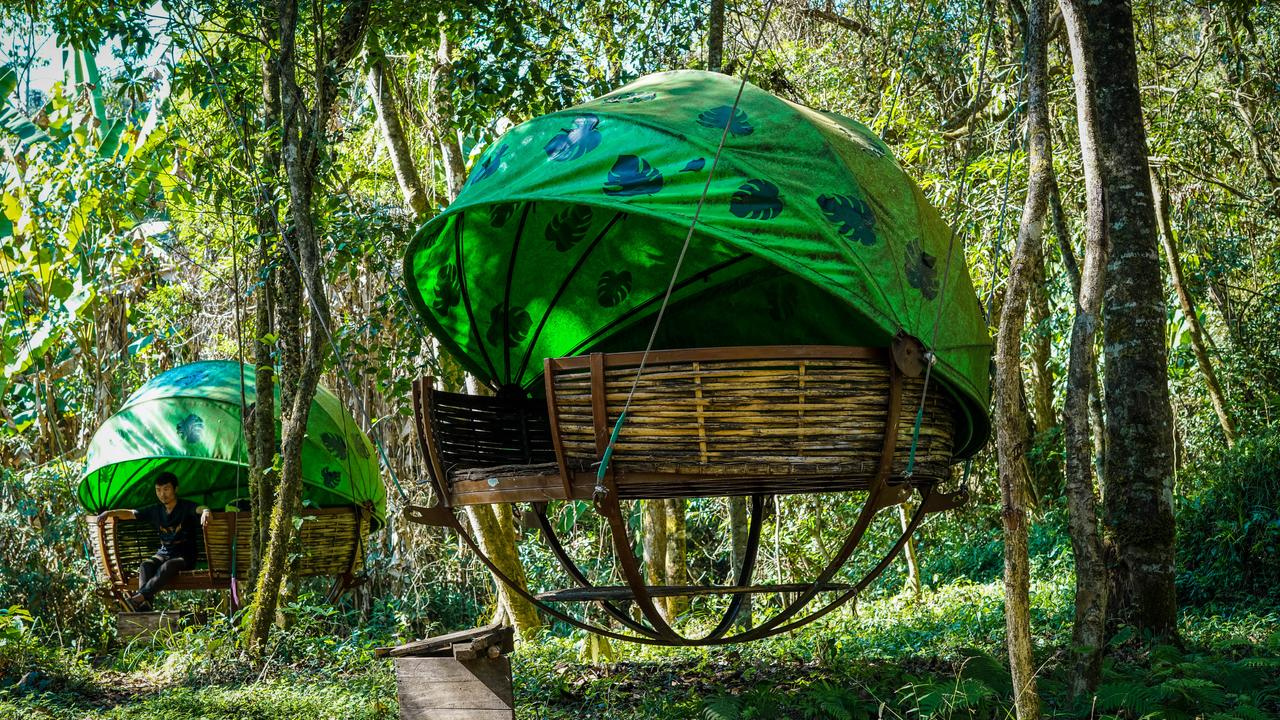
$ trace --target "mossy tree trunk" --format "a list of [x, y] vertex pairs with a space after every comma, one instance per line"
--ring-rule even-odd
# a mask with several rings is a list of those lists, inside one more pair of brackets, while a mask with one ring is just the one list
[[[516, 535], [513, 513], [510, 504], [467, 506], [466, 512], [480, 547], [502, 573], [527, 588], [527, 577], [515, 549]], [[494, 616], [496, 622], [509, 621], [515, 628], [520, 637], [527, 640], [536, 636], [541, 628], [541, 620], [534, 606], [503, 583], [495, 579], [497, 597], [498, 601]]]
[[1066, 484], [1070, 532], [1076, 568], [1075, 610], [1072, 635], [1070, 681], [1072, 694], [1079, 697], [1096, 690], [1100, 677], [1109, 591], [1099, 520], [1095, 470], [1100, 481], [1102, 470], [1091, 459], [1090, 425], [1095, 439], [1105, 433], [1105, 428], [1092, 417], [1092, 397], [1097, 386], [1097, 365], [1094, 348], [1101, 310], [1109, 245], [1105, 187], [1098, 133], [1100, 107], [1097, 101], [1096, 69], [1091, 69], [1081, 18], [1067, 0], [1060, 1], [1071, 51], [1079, 133], [1086, 194], [1086, 231], [1083, 269], [1073, 273], [1076, 308], [1070, 344], [1066, 399], [1064, 409]]
[[[428, 195], [413, 158], [410, 145], [401, 122], [401, 115], [396, 106], [385, 58], [378, 57], [370, 63], [367, 73], [366, 84], [396, 178], [406, 204], [414, 214], [415, 219], [422, 220], [428, 208]], [[370, 48], [371, 52], [376, 52], [376, 48]]]
[[1174, 583], [1173, 444], [1165, 336], [1167, 314], [1139, 86], [1132, 11], [1130, 3], [1061, 0], [1075, 61], [1088, 81], [1082, 90], [1096, 110], [1089, 122], [1097, 143], [1097, 163], [1103, 188], [1099, 206], [1108, 247], [1103, 313], [1107, 450], [1104, 477], [1104, 532], [1112, 562], [1108, 572], [1114, 593], [1108, 606], [1113, 617], [1164, 638], [1176, 637], [1177, 602]]
[[[429, 78], [428, 115], [432, 125], [431, 130], [441, 151], [445, 172], [446, 198], [451, 202], [461, 190], [465, 180], [465, 167], [455, 125], [451, 94], [454, 83], [452, 44], [443, 28], [440, 33], [440, 42]], [[527, 577], [519, 557], [513, 512], [510, 505], [468, 507], [467, 512], [479, 544], [491, 561], [508, 577], [527, 589]], [[519, 594], [512, 592], [495, 576], [499, 609], [496, 617], [506, 616], [514, 625], [521, 638], [533, 638], [541, 628], [541, 621], [535, 606]], [[474, 394], [488, 394], [487, 390], [472, 375], [466, 375], [467, 392]]]
[[[275, 364], [272, 339], [275, 329], [274, 287], [278, 276], [273, 269], [277, 259], [278, 209], [274, 191], [279, 181], [280, 157], [276, 136], [279, 125], [280, 108], [278, 62], [272, 43], [268, 41], [261, 66], [263, 102], [260, 110], [255, 221], [257, 234], [256, 259], [259, 280], [256, 293], [253, 350], [255, 383], [257, 398], [252, 412], [243, 418], [249, 453], [249, 498], [253, 527], [249, 551], [251, 587], [255, 585], [269, 537], [269, 515], [275, 499], [276, 464], [278, 444], [275, 420]], [[268, 40], [274, 37], [275, 18], [265, 10], [261, 25]]]
[[[665, 584], [672, 586], [683, 586], [688, 584], [687, 543], [686, 502], [683, 498], [664, 499], [666, 507], [666, 558], [665, 567], [666, 573]], [[689, 596], [671, 596], [667, 600], [668, 617], [673, 620], [690, 609], [690, 600]]]
[[1031, 0], [1027, 6], [1027, 28], [1024, 36], [1028, 135], [1028, 189], [1001, 312], [996, 342], [995, 423], [1002, 504], [1001, 513], [1004, 532], [1004, 572], [1006, 632], [1016, 715], [1021, 720], [1041, 717], [1032, 650], [1029, 602], [1028, 509], [1032, 494], [1027, 455], [1030, 445], [1029, 424], [1024, 400], [1021, 355], [1022, 335], [1025, 324], [1028, 293], [1043, 252], [1043, 231], [1050, 187], [1052, 158], [1049, 131], [1047, 88], [1047, 62], [1048, 0]]
[[1052, 333], [1049, 324], [1051, 314], [1048, 291], [1046, 286], [1045, 257], [1042, 249], [1033, 268], [1029, 291], [1028, 321], [1031, 325], [1029, 378], [1030, 396], [1030, 413], [1036, 434], [1048, 433], [1057, 423], [1053, 407], [1054, 391], [1054, 376], [1051, 365], [1052, 345]]
[[[749, 512], [748, 507], [750, 499], [744, 496], [728, 497], [728, 510], [727, 517], [730, 535], [730, 566], [729, 577], [725, 579], [729, 583], [736, 583], [746, 559], [746, 554], [749, 536]], [[735, 619], [736, 627], [749, 628], [754, 626], [753, 609], [753, 597], [748, 593], [742, 600], [737, 618]]]
[[301, 496], [302, 450], [310, 408], [328, 350], [329, 310], [324, 285], [318, 233], [313, 216], [313, 204], [328, 119], [338, 92], [338, 79], [362, 45], [370, 8], [368, 0], [343, 5], [335, 31], [327, 36], [321, 32], [326, 18], [314, 16], [309, 23], [317, 31], [310, 50], [315, 56], [316, 74], [309, 108], [299, 81], [298, 0], [280, 0], [273, 30], [278, 34], [278, 75], [280, 92], [280, 153], [287, 183], [287, 225], [280, 238], [284, 257], [278, 268], [279, 288], [276, 323], [280, 342], [280, 392], [281, 398], [280, 479], [270, 516], [269, 533], [252, 602], [244, 643], [251, 656], [261, 656], [279, 604]]

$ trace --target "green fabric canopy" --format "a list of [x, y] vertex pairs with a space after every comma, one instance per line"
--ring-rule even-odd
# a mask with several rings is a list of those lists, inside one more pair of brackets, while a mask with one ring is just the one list
[[[143, 507], [155, 503], [153, 476], [167, 470], [179, 477], [179, 496], [215, 509], [222, 509], [237, 499], [248, 499], [247, 450], [242, 429], [241, 398], [241, 365], [233, 361], [203, 361], [180, 366], [156, 376], [135, 392], [96, 432], [87, 451], [86, 465], [78, 489], [78, 499], [87, 510], [96, 513], [110, 509]], [[355, 420], [331, 392], [320, 387], [313, 402], [302, 451], [303, 499], [316, 508], [370, 504], [374, 508], [376, 528], [385, 523], [386, 497], [373, 447]], [[245, 408], [256, 402], [256, 385], [252, 367], [243, 366]]]
[[934, 377], [961, 402], [968, 419], [959, 429], [957, 452], [970, 455], [987, 440], [990, 339], [964, 260], [963, 243], [949, 229], [877, 136], [857, 121], [790, 103], [748, 83], [734, 111], [740, 80], [720, 74], [688, 70], [649, 75], [601, 98], [513, 127], [480, 158], [454, 204], [420, 228], [406, 251], [405, 277], [411, 299], [437, 337], [469, 370], [497, 387], [514, 385], [537, 390], [544, 358], [645, 348], [727, 124], [728, 133], [656, 343], [659, 348], [794, 344], [887, 345], [899, 330], [930, 344], [939, 310]]

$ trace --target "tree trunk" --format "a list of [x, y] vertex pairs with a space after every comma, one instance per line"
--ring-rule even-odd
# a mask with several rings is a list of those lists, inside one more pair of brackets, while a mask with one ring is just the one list
[[361, 45], [371, 6], [368, 0], [343, 5], [337, 31], [326, 46], [315, 48], [320, 76], [316, 78], [313, 102], [309, 113], [297, 77], [297, 0], [281, 0], [278, 7], [281, 156], [287, 178], [289, 226], [282, 239], [286, 256], [279, 267], [280, 286], [277, 323], [280, 339], [281, 444], [280, 481], [271, 515], [269, 533], [246, 632], [246, 648], [252, 656], [261, 656], [279, 602], [301, 497], [302, 450], [309, 414], [328, 349], [329, 308], [323, 280], [319, 242], [313, 218], [313, 201], [326, 124], [337, 90], [337, 79]]
[[[685, 500], [677, 498], [663, 500], [666, 506], [666, 539], [665, 584], [669, 586], [684, 586], [688, 584], [687, 545], [687, 532], [685, 518]], [[672, 621], [690, 608], [690, 598], [686, 596], [670, 596], [666, 601], [668, 616]]]
[[1104, 302], [1105, 403], [1107, 412], [1107, 448], [1104, 479], [1104, 533], [1115, 558], [1109, 573], [1115, 593], [1110, 604], [1112, 615], [1160, 637], [1175, 637], [1177, 604], [1174, 582], [1172, 483], [1173, 465], [1172, 412], [1169, 398], [1165, 339], [1166, 313], [1140, 97], [1132, 16], [1130, 3], [1060, 0], [1071, 36], [1073, 59], [1081, 64], [1087, 80], [1085, 101], [1095, 106], [1091, 131], [1095, 134], [1103, 197], [1101, 205], [1109, 249]]
[[[509, 504], [467, 506], [466, 511], [481, 549], [506, 576], [517, 582], [523, 587], [527, 587], [526, 574], [514, 550], [517, 540], [513, 513]], [[527, 640], [537, 635], [541, 628], [541, 622], [535, 607], [521, 596], [513, 592], [503, 583], [495, 579], [498, 601], [494, 621], [501, 622], [504, 617], [511, 621], [520, 637]]]
[[[730, 536], [730, 572], [727, 582], [736, 583], [744, 565], [749, 535], [749, 509], [750, 498], [743, 496], [727, 497], [728, 521]], [[752, 595], [748, 594], [743, 598], [735, 624], [741, 628], [754, 627]]]
[[[1105, 278], [1108, 235], [1103, 178], [1097, 137], [1098, 107], [1095, 99], [1094, 74], [1088, 71], [1079, 19], [1067, 0], [1060, 0], [1072, 55], [1077, 114], [1087, 200], [1085, 256], [1084, 270], [1075, 277], [1076, 311], [1072, 330], [1064, 411], [1066, 482], [1070, 533], [1076, 568], [1076, 591], [1072, 643], [1071, 688], [1075, 697], [1094, 691], [1099, 681], [1104, 643], [1108, 589], [1095, 493], [1094, 467], [1090, 457], [1090, 396], [1096, 384], [1095, 339]], [[1104, 427], [1094, 424], [1094, 434], [1104, 433]], [[1064, 254], [1071, 244], [1064, 240]]]
[[[659, 499], [641, 500], [641, 543], [646, 582], [654, 586], [665, 585], [669, 576], [667, 567], [668, 555], [667, 549], [670, 543], [667, 535], [668, 529], [668, 506], [665, 500]], [[657, 598], [655, 604], [669, 623], [674, 620], [665, 598]]]
[[1044, 221], [1048, 202], [1051, 155], [1046, 88], [1047, 0], [1032, 0], [1028, 4], [1025, 61], [1029, 143], [1028, 163], [1029, 169], [1028, 189], [1001, 312], [996, 341], [995, 423], [1004, 534], [1004, 569], [1006, 630], [1015, 708], [1019, 720], [1041, 717], [1032, 650], [1029, 605], [1028, 511], [1032, 485], [1026, 458], [1030, 444], [1021, 373], [1021, 337], [1025, 322], [1028, 291], [1042, 251]]
[[[278, 258], [275, 249], [278, 236], [278, 209], [274, 197], [281, 161], [274, 136], [279, 126], [280, 109], [278, 59], [273, 51], [267, 50], [261, 64], [263, 101], [260, 132], [262, 136], [258, 186], [255, 206], [257, 238], [257, 263], [260, 280], [255, 303], [255, 335], [253, 343], [256, 395], [254, 410], [244, 421], [249, 454], [249, 501], [253, 528], [250, 546], [250, 589], [256, 585], [269, 537], [269, 516], [275, 501], [275, 479], [273, 473], [278, 445], [276, 432], [274, 343], [268, 341], [275, 328], [274, 286], [278, 275], [273, 269]], [[263, 28], [274, 28], [274, 19], [263, 18]], [[266, 36], [274, 38], [274, 31], [267, 31]]]
[[[507, 577], [520, 583], [522, 587], [527, 588], [527, 576], [519, 557], [514, 523], [511, 505], [467, 507], [477, 542], [488, 557]], [[452, 81], [450, 55], [447, 37], [442, 29], [439, 56], [442, 60], [433, 65], [429, 83], [431, 97], [429, 105], [433, 108], [431, 120], [441, 139], [442, 152], [447, 156], [451, 153], [446, 138], [455, 137], [451, 112], [440, 113], [440, 107], [450, 107], [448, 99]], [[496, 576], [494, 580], [498, 594], [499, 615], [497, 621], [503, 613], [512, 622], [521, 638], [527, 639], [535, 636], [541, 627], [541, 620], [536, 607], [521, 595], [510, 591]], [[455, 140], [452, 145], [456, 155], [453, 161], [446, 158], [447, 198], [451, 203], [462, 188], [463, 174], [460, 151]], [[488, 394], [488, 390], [481, 385], [474, 376], [467, 374], [464, 380], [466, 391], [471, 394]], [[456, 167], [450, 172], [451, 162], [457, 162]], [[412, 162], [412, 157], [406, 157], [407, 162]]]
[[466, 171], [465, 163], [455, 130], [452, 91], [455, 83], [454, 76], [451, 43], [445, 31], [442, 27], [437, 55], [429, 77], [428, 118], [441, 150], [448, 197], [452, 200], [461, 190], [465, 181]]
[[406, 204], [414, 214], [415, 218], [422, 218], [428, 208], [428, 196], [413, 159], [411, 149], [404, 132], [389, 82], [385, 76], [388, 71], [384, 59], [378, 59], [369, 66], [366, 83], [397, 180]]
[[710, 0], [707, 41], [708, 45], [708, 60], [707, 67], [710, 72], [722, 72], [723, 66], [724, 36], [725, 7], [724, 0]]
[[[1072, 246], [1071, 237], [1058, 186], [1055, 177], [1050, 194], [1053, 224], [1059, 244], [1063, 265], [1072, 289], [1072, 297], [1079, 303], [1082, 283], [1081, 271]], [[1089, 423], [1093, 430], [1091, 434], [1093, 452], [1094, 472], [1098, 478], [1102, 478], [1105, 462], [1105, 422], [1097, 373], [1091, 369], [1089, 373], [1089, 387], [1087, 400]], [[1097, 367], [1095, 362], [1090, 368]]]
[[1051, 367], [1052, 339], [1048, 324], [1050, 316], [1049, 298], [1046, 283], [1044, 250], [1036, 256], [1029, 288], [1029, 321], [1032, 326], [1030, 342], [1030, 405], [1031, 417], [1037, 434], [1045, 433], [1055, 426], [1056, 420], [1053, 407], [1054, 379]]
[[[913, 596], [918, 597], [922, 591], [922, 585], [914, 537], [910, 537], [903, 546], [902, 557], [907, 566], [907, 577], [906, 588]], [[908, 499], [897, 506], [900, 523], [903, 533], [909, 529], [909, 518], [916, 512], [916, 506], [914, 500]]]
[[1160, 235], [1172, 284], [1177, 295], [1185, 318], [1188, 324], [1193, 351], [1199, 368], [1204, 377], [1208, 392], [1228, 446], [1234, 447], [1237, 437], [1236, 426], [1225, 396], [1211, 362], [1202, 327], [1199, 320], [1193, 300], [1185, 284], [1177, 245], [1172, 226], [1166, 191], [1158, 171], [1152, 168], [1150, 177]]

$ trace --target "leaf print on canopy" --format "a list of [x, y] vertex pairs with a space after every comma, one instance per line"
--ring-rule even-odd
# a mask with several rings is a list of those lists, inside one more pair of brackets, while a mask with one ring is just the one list
[[[749, 121], [748, 115], [741, 109], [734, 110], [731, 106], [721, 106], [702, 112], [698, 117], [698, 125], [723, 131], [727, 123], [729, 134], [736, 138], [748, 136], [755, 130]], [[732, 121], [729, 120], [732, 112]]]
[[571, 128], [564, 128], [543, 147], [550, 161], [566, 161], [575, 160], [594, 150], [601, 142], [601, 134], [597, 129], [600, 121], [596, 115], [588, 114], [574, 118]]
[[185, 388], [197, 387], [205, 383], [210, 377], [210, 373], [207, 368], [201, 367], [196, 367], [177, 376], [171, 383], [175, 386]]
[[514, 347], [524, 340], [527, 336], [532, 324], [531, 316], [526, 310], [517, 306], [511, 306], [504, 316], [504, 306], [500, 304], [491, 309], [489, 328], [486, 333], [486, 341], [493, 346], [502, 346], [502, 337], [505, 326], [507, 334], [505, 342], [508, 347]]
[[631, 91], [603, 99], [605, 103], [612, 104], [625, 103], [630, 104], [649, 101], [656, 98], [656, 93], [652, 92], [645, 92]]
[[935, 267], [936, 261], [935, 257], [922, 250], [920, 240], [916, 239], [909, 244], [906, 253], [906, 276], [909, 284], [920, 291], [926, 299], [932, 300], [936, 297], [938, 290], [938, 284]]
[[632, 287], [632, 274], [625, 270], [618, 272], [606, 269], [597, 281], [597, 300], [602, 307], [614, 307], [623, 301], [629, 294]]
[[604, 189], [605, 194], [613, 196], [630, 196], [654, 194], [660, 191], [663, 185], [662, 173], [643, 159], [634, 155], [620, 155], [610, 171]]
[[753, 179], [741, 186], [731, 197], [730, 210], [737, 217], [744, 218], [768, 220], [776, 217], [782, 213], [783, 205], [778, 186], [766, 180], [760, 179]]
[[680, 172], [696, 172], [700, 171], [704, 168], [706, 163], [705, 158], [699, 157], [688, 162]]
[[515, 203], [498, 203], [490, 207], [490, 223], [493, 228], [502, 228], [514, 213], [515, 207]]
[[202, 418], [195, 414], [188, 414], [181, 422], [177, 424], [176, 429], [179, 434], [187, 444], [195, 444], [200, 442], [202, 438], [204, 429], [204, 422]]
[[339, 486], [342, 476], [340, 471], [326, 467], [321, 470], [322, 483], [327, 488], [334, 490]]
[[432, 303], [432, 310], [442, 316], [461, 301], [461, 291], [458, 274], [457, 266], [451, 262], [440, 266], [436, 273], [435, 284], [435, 297]]
[[339, 436], [333, 433], [325, 432], [321, 434], [322, 445], [333, 455], [342, 460], [346, 460], [348, 454], [345, 441]]
[[859, 242], [866, 246], [875, 245], [876, 239], [874, 228], [875, 216], [869, 205], [861, 198], [845, 195], [822, 195], [817, 198], [817, 204], [829, 221], [834, 225], [837, 232], [847, 239]]
[[554, 245], [556, 250], [562, 252], [567, 251], [584, 239], [591, 224], [593, 216], [591, 208], [585, 205], [573, 205], [554, 216], [548, 224], [544, 234], [546, 240]]
[[480, 165], [474, 169], [468, 181], [468, 185], [473, 185], [480, 182], [493, 175], [499, 168], [508, 149], [506, 145], [501, 145], [488, 157], [483, 160]]

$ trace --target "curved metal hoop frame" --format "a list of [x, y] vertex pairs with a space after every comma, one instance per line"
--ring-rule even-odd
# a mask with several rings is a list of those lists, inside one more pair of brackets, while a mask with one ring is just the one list
[[[889, 359], [891, 379], [880, 463], [858, 516], [839, 549], [820, 574], [776, 614], [758, 626], [735, 634], [727, 634], [740, 613], [745, 596], [751, 592], [777, 592], [766, 586], [749, 588], [757, 560], [765, 496], [753, 495], [747, 547], [735, 586], [718, 589], [720, 594], [732, 594], [727, 609], [714, 629], [700, 637], [687, 637], [674, 630], [658, 610], [635, 555], [612, 472], [605, 473], [606, 492], [593, 503], [596, 510], [608, 524], [622, 574], [644, 622], [637, 621], [608, 597], [592, 598], [606, 614], [635, 634], [625, 634], [579, 619], [531, 593], [504, 573], [483, 551], [454, 509], [445, 504], [444, 479], [429, 473], [440, 503], [433, 507], [410, 506], [404, 511], [410, 521], [452, 529], [503, 584], [550, 616], [575, 627], [613, 639], [644, 644], [698, 646], [722, 645], [761, 639], [789, 631], [819, 619], [862, 592], [892, 563], [926, 515], [960, 506], [967, 500], [967, 491], [937, 492], [931, 483], [914, 486], [906, 482], [889, 483], [897, 443], [902, 391], [902, 371], [897, 361]], [[879, 511], [899, 505], [916, 491], [920, 494], [920, 503], [898, 538], [869, 571], [853, 585], [829, 585], [860, 544]], [[567, 574], [585, 591], [598, 590], [566, 552], [547, 518], [545, 502], [532, 504], [540, 534]], [[821, 592], [841, 592], [834, 599], [806, 614], [805, 610]], [[415, 385], [415, 412], [420, 410], [421, 395]], [[430, 457], [424, 437], [419, 437], [425, 457]]]

